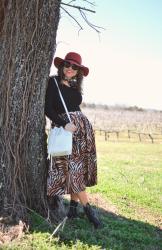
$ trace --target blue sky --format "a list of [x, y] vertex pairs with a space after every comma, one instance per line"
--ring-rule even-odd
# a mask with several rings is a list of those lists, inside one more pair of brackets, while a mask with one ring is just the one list
[[[64, 58], [65, 54], [71, 51], [75, 51], [81, 54], [83, 60], [83, 64], [89, 67], [91, 73], [84, 80], [84, 92], [83, 99], [85, 102], [106, 104], [111, 105], [136, 105], [140, 107], [158, 109], [162, 110], [162, 96], [161, 98], [162, 72], [162, 0], [108, 0], [102, 1], [96, 0], [95, 14], [89, 13], [86, 14], [90, 22], [106, 29], [102, 30], [100, 36], [85, 23], [81, 18], [77, 10], [63, 6], [67, 10], [80, 22], [84, 29], [78, 33], [79, 29], [77, 25], [66, 13], [61, 10], [61, 17], [59, 27], [57, 34], [57, 47], [55, 55]], [[75, 4], [91, 8], [93, 8], [84, 1], [74, 1]]]

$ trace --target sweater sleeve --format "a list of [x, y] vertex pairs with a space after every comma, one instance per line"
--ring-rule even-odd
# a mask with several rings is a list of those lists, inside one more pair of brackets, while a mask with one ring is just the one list
[[54, 108], [55, 104], [54, 106], [55, 94], [55, 90], [53, 80], [54, 79], [50, 78], [48, 84], [46, 92], [45, 101], [45, 114], [51, 121], [59, 126], [61, 126], [66, 127], [64, 126], [68, 123], [67, 122], [60, 118]]

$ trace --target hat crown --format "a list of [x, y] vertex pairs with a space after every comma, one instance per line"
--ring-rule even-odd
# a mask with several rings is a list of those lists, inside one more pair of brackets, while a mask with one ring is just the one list
[[80, 65], [82, 64], [82, 60], [81, 56], [77, 53], [73, 52], [70, 52], [65, 56], [65, 60], [72, 61]]

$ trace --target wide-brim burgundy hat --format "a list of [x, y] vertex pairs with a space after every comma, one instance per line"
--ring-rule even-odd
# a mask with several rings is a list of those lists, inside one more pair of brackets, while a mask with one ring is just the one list
[[80, 68], [82, 69], [84, 77], [85, 76], [87, 76], [89, 72], [89, 69], [83, 65], [82, 64], [82, 60], [81, 56], [77, 53], [73, 52], [69, 52], [65, 57], [64, 59], [57, 57], [54, 59], [54, 64], [56, 67], [57, 69], [64, 61], [68, 61], [72, 64], [73, 64], [77, 65]]

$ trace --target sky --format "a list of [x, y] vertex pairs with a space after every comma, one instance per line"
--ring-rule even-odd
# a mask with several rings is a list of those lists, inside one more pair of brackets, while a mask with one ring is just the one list
[[[95, 10], [95, 13], [85, 12], [88, 19], [92, 24], [102, 27], [99, 34], [93, 29], [88, 26], [81, 17], [78, 10], [62, 5], [81, 25], [84, 29], [79, 32], [79, 27], [73, 19], [69, 17], [62, 8], [61, 11], [61, 16], [57, 33], [57, 46], [55, 56], [64, 58], [67, 53], [71, 51], [79, 53], [82, 57], [82, 64], [88, 67], [90, 71], [89, 75], [84, 78], [83, 89], [83, 101], [87, 103], [91, 103], [113, 105], [117, 105], [136, 106], [144, 108], [162, 110], [162, 19], [162, 0], [93, 0], [88, 2], [95, 3], [95, 7], [82, 0], [78, 0], [71, 3]], [[55, 70], [53, 66], [50, 71], [54, 74]], [[69, 1], [64, 0], [63, 3], [68, 3]]]

